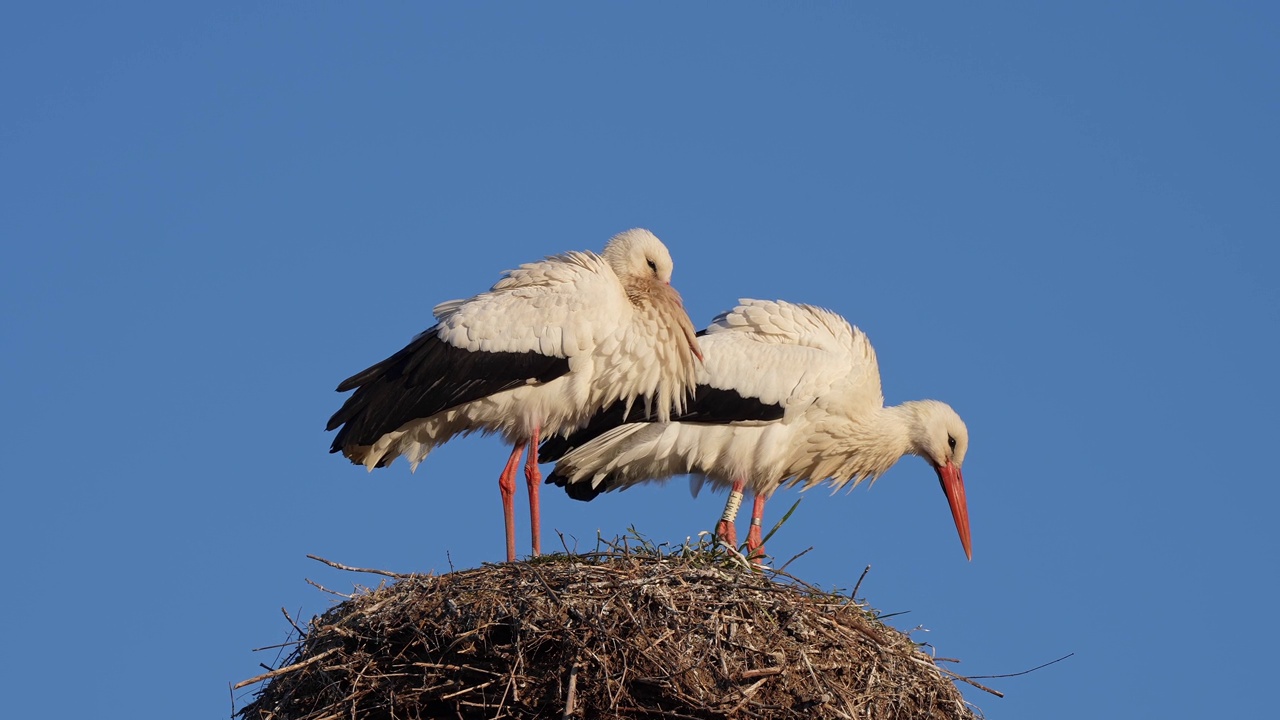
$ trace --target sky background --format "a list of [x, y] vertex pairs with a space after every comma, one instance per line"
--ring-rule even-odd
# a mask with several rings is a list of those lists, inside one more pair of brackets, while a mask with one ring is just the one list
[[[1280, 386], [1280, 10], [1270, 3], [889, 3], [624, 3], [355, 5], [296, 3], [14, 4], [0, 23], [0, 354], [6, 447], [0, 539], [6, 549], [0, 684], [11, 717], [225, 717], [252, 697], [228, 686], [258, 673], [290, 631], [281, 608], [305, 621], [334, 602], [303, 579], [343, 591], [378, 578], [334, 571], [305, 557], [309, 552], [355, 566], [441, 572], [504, 559], [497, 476], [508, 453], [496, 438], [468, 438], [444, 446], [411, 475], [403, 463], [371, 475], [329, 453], [325, 421], [343, 400], [332, 388], [430, 326], [433, 304], [486, 290], [506, 268], [570, 249], [599, 249], [618, 230], [649, 227], [672, 249], [677, 285], [697, 326], [746, 296], [826, 305], [866, 330], [878, 350], [887, 402], [936, 397], [955, 406], [972, 434], [965, 466], [975, 557], [966, 563], [933, 471], [914, 457], [849, 495], [814, 489], [767, 549], [782, 560], [813, 547], [788, 570], [821, 587], [850, 589], [870, 563], [860, 594], [970, 675], [1011, 674], [1073, 652], [1071, 659], [1021, 677], [987, 680], [1005, 699], [960, 686], [988, 718], [1261, 717], [1273, 712], [1275, 624]], [[724, 495], [691, 497], [681, 479], [579, 504], [549, 487], [543, 493], [543, 535], [584, 549], [633, 525], [656, 541], [680, 542], [715, 523]], [[801, 494], [783, 490], [767, 509], [769, 525]], [[523, 486], [516, 512], [521, 553], [529, 551]]]

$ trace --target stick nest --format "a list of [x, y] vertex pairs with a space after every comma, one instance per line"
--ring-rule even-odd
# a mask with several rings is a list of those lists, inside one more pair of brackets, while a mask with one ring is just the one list
[[648, 546], [609, 549], [584, 555], [555, 555], [432, 576], [401, 576], [392, 584], [355, 595], [313, 620], [283, 666], [239, 686], [267, 679], [252, 702], [235, 713], [245, 720], [596, 718], [977, 718], [951, 680], [956, 677], [905, 635], [881, 623], [872, 612], [846, 595], [825, 593], [780, 572], [750, 568], [725, 551], [685, 547], [670, 553]]

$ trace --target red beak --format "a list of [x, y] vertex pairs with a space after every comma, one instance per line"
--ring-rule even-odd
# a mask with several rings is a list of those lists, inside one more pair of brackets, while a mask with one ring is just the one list
[[944, 466], [936, 467], [942, 488], [947, 497], [955, 524], [964, 550], [968, 559], [972, 561], [971, 539], [967, 505], [963, 480], [960, 468], [949, 462]]

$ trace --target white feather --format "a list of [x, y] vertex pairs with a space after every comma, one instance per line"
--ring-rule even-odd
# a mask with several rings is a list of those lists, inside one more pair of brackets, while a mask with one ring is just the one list
[[[722, 487], [744, 478], [755, 493], [768, 498], [780, 485], [797, 482], [808, 487], [828, 480], [836, 488], [878, 477], [906, 453], [920, 454], [935, 463], [962, 463], [968, 442], [967, 428], [950, 407], [935, 401], [917, 401], [885, 409], [875, 353], [866, 335], [833, 312], [816, 307], [777, 301], [743, 299], [736, 308], [716, 318], [700, 340], [705, 359], [698, 382], [784, 406], [783, 418], [770, 422], [715, 424], [686, 422], [623, 425], [564, 455], [554, 471], [571, 483], [610, 476], [611, 490], [691, 472], [691, 489], [696, 496], [704, 481]], [[957, 442], [954, 449], [947, 447], [948, 434]]]
[[665, 246], [647, 230], [637, 229], [618, 234], [609, 242], [603, 254], [573, 251], [521, 266], [508, 272], [488, 291], [470, 298], [443, 302], [433, 308], [438, 338], [468, 352], [538, 353], [547, 357], [568, 358], [569, 372], [560, 378], [510, 389], [421, 418], [413, 418], [368, 445], [341, 449], [371, 469], [404, 454], [414, 469], [436, 447], [459, 434], [498, 432], [514, 444], [527, 441], [536, 431], [543, 437], [577, 428], [596, 411], [622, 398], [630, 402], [642, 397], [662, 416], [682, 406], [694, 385], [696, 338], [677, 293], [669, 286], [673, 264]]

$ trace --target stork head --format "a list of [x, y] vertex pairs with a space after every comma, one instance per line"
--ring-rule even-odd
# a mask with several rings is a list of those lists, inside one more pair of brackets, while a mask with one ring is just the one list
[[606, 245], [602, 255], [619, 278], [632, 302], [638, 304], [647, 302], [655, 306], [679, 332], [688, 348], [683, 365], [688, 376], [687, 387], [692, 388], [693, 359], [703, 360], [692, 323], [684, 309], [679, 293], [670, 284], [674, 266], [670, 253], [664, 244], [648, 230], [638, 228], [625, 231], [613, 237]]
[[961, 542], [967, 557], [972, 560], [970, 529], [967, 506], [961, 468], [968, 446], [968, 434], [966, 426], [957, 413], [949, 405], [937, 401], [927, 400], [911, 403], [915, 416], [911, 432], [911, 452], [921, 456], [934, 467], [947, 498]]
[[615, 236], [607, 243], [602, 255], [620, 279], [627, 285], [649, 283], [670, 284], [674, 266], [669, 251], [662, 242], [648, 230], [638, 228], [622, 232]]

